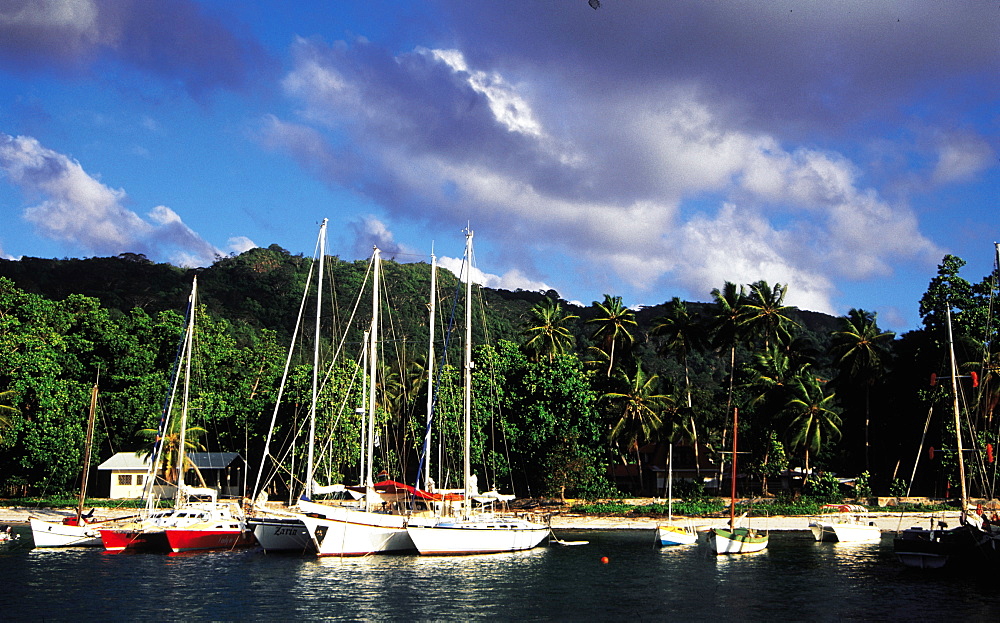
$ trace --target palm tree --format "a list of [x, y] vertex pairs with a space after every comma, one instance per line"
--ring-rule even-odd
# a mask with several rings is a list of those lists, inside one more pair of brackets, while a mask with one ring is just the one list
[[635, 340], [627, 327], [637, 327], [634, 312], [623, 305], [621, 297], [605, 294], [603, 303], [594, 302], [593, 305], [599, 309], [599, 315], [587, 322], [598, 323], [598, 327], [592, 336], [603, 341], [603, 350], [609, 354], [609, 363], [607, 373], [609, 379], [613, 368], [616, 343], [620, 340], [630, 344]]
[[609, 440], [623, 448], [626, 453], [632, 449], [636, 451], [640, 477], [640, 489], [642, 485], [642, 473], [641, 456], [639, 452], [640, 442], [649, 440], [664, 427], [664, 411], [673, 404], [670, 396], [659, 393], [659, 379], [657, 375], [647, 376], [640, 364], [631, 378], [622, 371], [617, 377], [623, 387], [622, 391], [605, 393], [602, 398], [614, 408], [614, 417], [609, 434]]
[[869, 437], [870, 419], [870, 389], [885, 371], [884, 359], [887, 353], [887, 345], [896, 337], [894, 332], [882, 332], [878, 327], [875, 313], [856, 308], [850, 310], [847, 317], [841, 319], [843, 329], [833, 333], [832, 353], [840, 370], [840, 382], [845, 384], [849, 382], [859, 383], [864, 387], [865, 395], [865, 468], [870, 470], [870, 441]]
[[[177, 482], [178, 472], [177, 468], [180, 439], [179, 425], [172, 424], [172, 430], [164, 435], [160, 443], [160, 457], [164, 472], [164, 477], [167, 482]], [[200, 472], [188, 456], [189, 451], [206, 451], [206, 447], [197, 440], [208, 432], [204, 428], [196, 426], [190, 426], [185, 429], [184, 470], [193, 469], [197, 475], [202, 486], [207, 486]], [[139, 435], [157, 441], [159, 437], [159, 429], [144, 429], [139, 431]], [[148, 456], [152, 454], [154, 447], [149, 447], [136, 452], [140, 456]]]
[[0, 393], [0, 445], [4, 444], [3, 432], [12, 427], [13, 423], [12, 416], [19, 414], [19, 410], [9, 404], [2, 404], [11, 402], [14, 396], [14, 390], [7, 390]]
[[790, 337], [790, 329], [798, 324], [786, 314], [794, 307], [784, 305], [784, 299], [787, 293], [787, 285], [777, 284], [772, 288], [766, 281], [762, 280], [749, 285], [750, 291], [748, 298], [744, 304], [746, 314], [743, 320], [743, 324], [749, 331], [763, 337], [765, 350], [775, 341], [786, 340]]
[[841, 436], [841, 418], [831, 409], [834, 399], [834, 393], [825, 394], [822, 383], [806, 368], [793, 378], [789, 385], [789, 397], [784, 410], [790, 421], [787, 432], [790, 449], [803, 451], [806, 480], [809, 473], [809, 455], [819, 453], [825, 443], [838, 441]]
[[681, 358], [684, 370], [686, 401], [690, 419], [691, 432], [695, 458], [696, 470], [700, 476], [700, 463], [698, 455], [697, 428], [695, 422], [692, 402], [688, 358], [689, 352], [694, 349], [701, 348], [707, 343], [707, 336], [704, 326], [688, 312], [687, 305], [676, 296], [671, 301], [666, 315], [655, 319], [651, 331], [652, 335], [666, 338], [664, 348]]
[[[735, 359], [736, 347], [744, 335], [743, 321], [746, 312], [744, 308], [747, 298], [744, 287], [727, 281], [721, 290], [717, 288], [712, 290], [712, 296], [715, 301], [715, 310], [710, 321], [710, 330], [714, 345], [720, 348], [727, 348], [730, 353], [729, 371], [730, 373], [726, 413], [731, 413], [735, 374]], [[725, 444], [725, 434], [722, 442]]]
[[579, 318], [578, 316], [565, 313], [561, 304], [555, 299], [547, 296], [529, 310], [531, 317], [523, 333], [528, 339], [524, 346], [533, 353], [535, 362], [542, 356], [547, 356], [550, 362], [557, 355], [567, 352], [573, 345], [575, 338], [566, 326], [569, 321]]

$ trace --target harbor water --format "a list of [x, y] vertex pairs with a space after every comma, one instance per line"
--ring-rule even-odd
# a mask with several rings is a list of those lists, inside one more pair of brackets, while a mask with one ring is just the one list
[[466, 620], [470, 619], [651, 621], [752, 620], [760, 621], [927, 620], [1000, 621], [1000, 583], [989, 575], [922, 572], [901, 567], [892, 554], [891, 535], [885, 534], [881, 543], [856, 545], [815, 543], [808, 532], [775, 532], [765, 552], [741, 556], [714, 556], [699, 546], [659, 549], [650, 530], [562, 531], [557, 535], [564, 541], [587, 540], [587, 545], [548, 545], [526, 552], [461, 557], [379, 556], [340, 559], [265, 554], [258, 549], [182, 555], [144, 554], [107, 554], [98, 548], [50, 550], [32, 549], [30, 530], [19, 526], [20, 541], [0, 545], [0, 620]]

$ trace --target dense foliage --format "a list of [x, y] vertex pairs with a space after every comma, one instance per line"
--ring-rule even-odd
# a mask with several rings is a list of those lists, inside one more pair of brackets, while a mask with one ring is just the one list
[[[988, 351], [996, 336], [995, 273], [976, 283], [961, 278], [962, 259], [946, 256], [919, 304], [924, 327], [900, 336], [881, 330], [873, 313], [856, 308], [840, 319], [786, 306], [787, 285], [761, 282], [719, 285], [708, 304], [673, 301], [633, 311], [613, 294], [584, 308], [560, 300], [557, 293], [480, 289], [475, 304], [473, 395], [473, 467], [481, 486], [535, 496], [613, 497], [621, 492], [656, 494], [657, 450], [672, 442], [705, 480], [725, 473], [733, 407], [740, 412], [741, 487], [760, 493], [804, 483], [788, 479], [789, 469], [805, 469], [807, 490], [814, 470], [865, 476], [865, 491], [884, 495], [904, 485], [913, 494], [945, 496], [956, 481], [950, 383], [928, 384], [931, 372], [948, 378], [946, 311], [950, 305], [961, 389], [969, 393], [962, 405], [975, 494], [992, 496], [989, 444], [996, 445], [994, 410], [1000, 398], [995, 362]], [[78, 487], [89, 387], [101, 386], [95, 465], [118, 451], [141, 451], [150, 445], [144, 432], [156, 428], [170, 384], [184, 322], [182, 312], [193, 275], [198, 273], [203, 304], [199, 310], [190, 425], [205, 430], [197, 442], [210, 450], [235, 451], [247, 458], [251, 488], [262, 464], [266, 473], [299, 474], [306, 457], [302, 435], [310, 408], [314, 326], [312, 261], [273, 245], [219, 260], [208, 269], [184, 270], [129, 253], [115, 258], [0, 261], [0, 495], [55, 495]], [[439, 487], [459, 487], [462, 391], [460, 319], [465, 315], [456, 276], [440, 270], [434, 387], [426, 387], [429, 265], [382, 263], [382, 338], [377, 387], [376, 470], [413, 483], [422, 467], [429, 390], [436, 402], [429, 444], [430, 473]], [[371, 262], [349, 262], [329, 257], [324, 296], [335, 304], [320, 314], [322, 382], [317, 403], [317, 481], [358, 482], [365, 370], [360, 354], [372, 304], [362, 303]], [[294, 494], [291, 481], [270, 488], [278, 496]], [[286, 382], [279, 401], [279, 386], [294, 335]], [[272, 465], [262, 459], [270, 432]], [[925, 459], [931, 445], [939, 449], [934, 460]], [[926, 437], [923, 421], [933, 411]], [[306, 312], [296, 330], [300, 305]]]

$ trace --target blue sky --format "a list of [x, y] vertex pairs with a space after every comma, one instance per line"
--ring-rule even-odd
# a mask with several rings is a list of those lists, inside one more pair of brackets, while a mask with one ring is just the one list
[[400, 261], [428, 260], [432, 245], [447, 267], [461, 254], [466, 223], [476, 231], [478, 265], [490, 287], [557, 290], [564, 298], [586, 304], [612, 293], [631, 306], [656, 304], [674, 297], [703, 301], [726, 281], [787, 283], [789, 304], [839, 315], [854, 306], [877, 311], [882, 327], [900, 331], [918, 326], [917, 304], [945, 252], [968, 260], [965, 277], [977, 281], [991, 271], [1000, 173], [1000, 5], [979, 1], [807, 1], [604, 0], [596, 11], [585, 0], [409, 3], [369, 1], [7, 0], [0, 11], [0, 257], [89, 257], [134, 252], [182, 265], [207, 265], [214, 256], [277, 243], [295, 253], [311, 253], [319, 220], [331, 219], [331, 251], [346, 259], [366, 258], [373, 243]]

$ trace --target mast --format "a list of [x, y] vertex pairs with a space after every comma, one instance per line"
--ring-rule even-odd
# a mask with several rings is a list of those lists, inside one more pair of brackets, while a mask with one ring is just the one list
[[430, 490], [431, 470], [430, 448], [432, 436], [433, 394], [433, 383], [435, 350], [434, 346], [436, 314], [436, 258], [432, 246], [431, 261], [430, 297], [429, 308], [429, 338], [427, 362], [427, 398], [425, 440], [424, 445], [425, 466], [424, 481], [423, 485], [425, 490]]
[[323, 273], [325, 261], [326, 231], [328, 220], [324, 218], [322, 222], [319, 235], [318, 250], [319, 267], [318, 272], [314, 340], [313, 367], [312, 376], [311, 403], [309, 413], [309, 434], [307, 460], [306, 479], [304, 486], [304, 494], [307, 499], [312, 499], [312, 485], [314, 478], [314, 448], [316, 424], [316, 410], [318, 394], [318, 374], [320, 354], [320, 339], [322, 304]]
[[88, 480], [93, 435], [98, 393], [98, 385], [96, 381], [91, 391], [91, 399], [86, 434], [84, 456], [82, 466], [82, 478], [77, 510], [77, 525], [80, 525], [83, 513], [83, 508], [85, 503]]
[[738, 408], [734, 407], [733, 412], [733, 434], [732, 457], [731, 480], [731, 493], [730, 516], [730, 529], [735, 531], [735, 504], [736, 490], [737, 468], [737, 443], [738, 431], [737, 427], [738, 421]]
[[967, 509], [967, 494], [963, 444], [961, 430], [960, 412], [957, 381], [958, 371], [954, 350], [950, 307], [950, 303], [946, 308], [947, 330], [950, 360], [954, 421], [956, 432], [956, 438], [960, 483], [961, 507], [963, 514]]
[[464, 508], [465, 518], [469, 516], [471, 505], [471, 491], [470, 487], [471, 473], [471, 374], [472, 370], [471, 347], [472, 332], [471, 327], [472, 320], [471, 275], [472, 248], [473, 230], [466, 228], [466, 237], [465, 262], [466, 269], [465, 316], [466, 331], [464, 349], [464, 392], [463, 399], [464, 421], [464, 444], [463, 448], [464, 460], [463, 465], [464, 487]]
[[[368, 439], [367, 446], [366, 487], [370, 487], [374, 484], [373, 477], [374, 444], [375, 436], [376, 388], [378, 331], [379, 325], [380, 250], [374, 246], [373, 255], [373, 293], [371, 333], [369, 337], [369, 353], [368, 360], [369, 368]], [[366, 495], [366, 508], [368, 508], [370, 496]]]
[[191, 367], [196, 310], [197, 290], [197, 275], [194, 276], [190, 300], [189, 320], [187, 330], [187, 336], [185, 349], [186, 353], [184, 378], [184, 388], [178, 445], [178, 465], [177, 488], [175, 494], [175, 506], [179, 506], [183, 500], [184, 478], [184, 464], [186, 457], [186, 432], [189, 401]]

